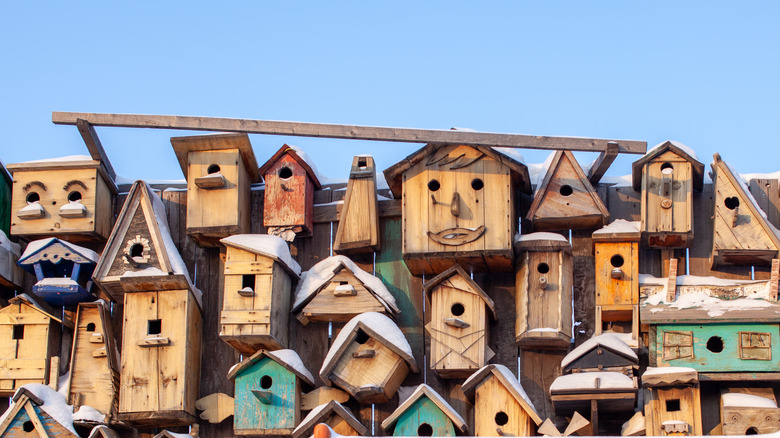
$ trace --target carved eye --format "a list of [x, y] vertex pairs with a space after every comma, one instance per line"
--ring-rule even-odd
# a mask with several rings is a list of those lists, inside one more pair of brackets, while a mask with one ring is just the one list
[[477, 191], [481, 190], [484, 186], [484, 182], [480, 179], [476, 178], [471, 181], [471, 186], [473, 190]]
[[26, 197], [26, 201], [28, 204], [32, 204], [40, 201], [40, 195], [36, 192], [29, 192]]
[[278, 174], [279, 178], [283, 180], [287, 180], [291, 178], [293, 174], [292, 170], [288, 167], [281, 167], [283, 168], [279, 169]]
[[68, 194], [68, 201], [70, 202], [74, 202], [78, 201], [82, 199], [82, 196], [80, 192], [78, 191], [74, 191]]
[[434, 179], [428, 183], [428, 186], [429, 190], [434, 192], [439, 190], [441, 186], [438, 180]]
[[207, 169], [207, 173], [210, 174], [219, 173], [221, 169], [220, 170], [220, 166], [216, 164], [211, 164]]

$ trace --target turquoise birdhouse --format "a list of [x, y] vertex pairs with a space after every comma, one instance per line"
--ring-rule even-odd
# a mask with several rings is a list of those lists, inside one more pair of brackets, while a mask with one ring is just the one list
[[464, 420], [445, 400], [428, 385], [421, 384], [414, 391], [382, 424], [383, 429], [394, 436], [453, 436], [465, 434], [469, 431]]

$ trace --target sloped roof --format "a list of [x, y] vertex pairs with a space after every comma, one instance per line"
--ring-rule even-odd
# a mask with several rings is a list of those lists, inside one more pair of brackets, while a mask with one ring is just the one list
[[[37, 302], [33, 297], [25, 293], [22, 293], [10, 299], [8, 304], [25, 304], [49, 318], [55, 321], [63, 324], [73, 329], [73, 322], [68, 319], [64, 319], [64, 320], [54, 316], [54, 310], [47, 305], [46, 304]], [[0, 313], [6, 310], [12, 310], [9, 305], [0, 309]]]
[[[79, 263], [97, 263], [100, 256], [95, 252], [91, 250], [57, 238], [52, 237], [33, 241], [28, 244], [18, 263], [21, 266], [29, 265], [41, 261], [46, 260], [56, 264], [62, 259]], [[60, 246], [66, 248], [70, 254], [64, 254], [58, 253], [55, 257], [51, 257], [47, 254], [40, 252], [53, 246]]]
[[468, 378], [462, 385], [462, 390], [469, 400], [473, 401], [476, 392], [476, 388], [482, 381], [493, 375], [508, 391], [530, 416], [537, 426], [541, 424], [542, 420], [537, 413], [533, 404], [521, 384], [511, 371], [506, 366], [499, 364], [488, 364], [477, 371]]
[[270, 159], [259, 168], [260, 175], [265, 175], [268, 170], [284, 155], [287, 154], [292, 158], [303, 168], [314, 184], [315, 188], [319, 189], [321, 187], [321, 183], [315, 171], [309, 163], [302, 157], [298, 154], [295, 147], [285, 144], [270, 158]]
[[238, 234], [220, 239], [221, 244], [268, 257], [278, 262], [289, 272], [293, 274], [298, 278], [301, 274], [301, 267], [291, 256], [287, 242], [279, 236], [263, 234]]
[[228, 379], [233, 380], [241, 373], [254, 364], [267, 357], [274, 361], [297, 376], [308, 385], [314, 387], [314, 378], [305, 366], [296, 352], [289, 349], [283, 349], [274, 351], [264, 350], [260, 350], [248, 358], [231, 368], [228, 375]]
[[463, 433], [467, 433], [468, 427], [464, 420], [451, 405], [434, 390], [429, 386], [425, 384], [420, 384], [408, 398], [402, 403], [398, 407], [389, 417], [382, 422], [382, 428], [386, 430], [390, 427], [394, 425], [401, 415], [405, 412], [418, 400], [423, 397], [426, 397], [434, 403], [452, 422], [455, 428]]
[[13, 420], [21, 409], [26, 409], [27, 414], [31, 416], [36, 414], [28, 402], [39, 408], [54, 421], [73, 434], [74, 438], [79, 436], [73, 425], [73, 410], [72, 406], [68, 405], [64, 396], [53, 389], [45, 385], [32, 383], [24, 385], [17, 390], [12, 398], [12, 403], [0, 419], [0, 435], [5, 436], [8, 428]]
[[641, 191], [641, 184], [643, 168], [644, 164], [666, 152], [671, 151], [692, 164], [693, 173], [692, 177], [693, 183], [693, 188], [698, 191], [703, 190], [704, 165], [696, 159], [695, 153], [691, 155], [691, 149], [675, 141], [666, 141], [652, 148], [642, 157], [632, 164], [632, 183], [634, 190]]
[[576, 360], [584, 356], [594, 349], [600, 348], [608, 350], [618, 355], [623, 357], [631, 362], [638, 364], [638, 357], [634, 351], [624, 342], [618, 336], [608, 333], [596, 336], [589, 339], [574, 349], [564, 357], [561, 363], [563, 369]]
[[209, 151], [231, 149], [238, 149], [242, 157], [243, 162], [249, 174], [250, 183], [261, 182], [261, 176], [249, 137], [246, 133], [223, 133], [219, 134], [196, 135], [194, 136], [172, 137], [170, 140], [179, 163], [185, 178], [188, 178], [188, 156], [189, 152], [200, 151]]
[[368, 429], [354, 417], [354, 415], [337, 401], [331, 400], [330, 402], [316, 407], [310, 412], [292, 432], [292, 438], [305, 438], [310, 436], [315, 425], [319, 423], [325, 423], [331, 415], [337, 415], [349, 424], [360, 436], [364, 436], [368, 433]]
[[450, 268], [435, 277], [423, 285], [427, 298], [430, 300], [433, 289], [444, 281], [457, 274], [468, 283], [471, 288], [473, 293], [477, 294], [485, 303], [489, 309], [494, 320], [498, 318], [497, 317], [494, 302], [482, 289], [479, 285], [475, 283], [467, 273], [457, 264], [455, 264]]

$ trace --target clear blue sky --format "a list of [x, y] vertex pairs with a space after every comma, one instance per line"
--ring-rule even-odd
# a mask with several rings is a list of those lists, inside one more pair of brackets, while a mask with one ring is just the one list
[[[0, 44], [3, 63], [0, 72], [0, 158], [6, 163], [87, 153], [75, 127], [52, 125], [51, 111], [169, 114], [445, 129], [455, 126], [495, 132], [635, 139], [654, 144], [670, 138], [692, 146], [706, 165], [717, 151], [741, 173], [780, 171], [777, 131], [780, 121], [780, 4], [773, 2], [363, 2], [142, 2], [4, 2], [0, 16]], [[117, 173], [127, 178], [176, 179], [183, 178], [168, 139], [187, 131], [97, 128]], [[382, 170], [417, 149], [420, 145], [256, 136], [251, 139], [261, 164], [285, 141], [300, 146], [311, 155], [322, 172], [331, 177], [346, 177], [353, 154], [372, 153]], [[609, 174], [627, 174], [636, 155], [619, 158]], [[524, 151], [528, 162], [542, 162], [548, 153]], [[580, 154], [583, 165], [596, 155]]]

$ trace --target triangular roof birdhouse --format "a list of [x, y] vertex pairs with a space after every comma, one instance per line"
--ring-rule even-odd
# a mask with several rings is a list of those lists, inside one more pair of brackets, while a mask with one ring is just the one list
[[466, 434], [468, 431], [468, 427], [464, 420], [447, 401], [428, 385], [421, 383], [407, 399], [403, 401], [393, 413], [382, 422], [382, 427], [386, 432], [393, 428], [393, 436], [452, 436]]
[[292, 438], [304, 438], [312, 436], [315, 425], [322, 423], [327, 424], [335, 432], [342, 436], [364, 436], [368, 433], [368, 429], [356, 419], [350, 411], [335, 400], [331, 400], [330, 402], [316, 407], [307, 415], [295, 429], [292, 434]]
[[18, 262], [21, 267], [35, 276], [38, 281], [32, 288], [33, 293], [50, 304], [58, 306], [67, 305], [73, 305], [83, 301], [89, 301], [95, 299], [92, 293], [92, 273], [99, 259], [98, 254], [91, 250], [56, 238], [48, 238], [30, 242]]
[[20, 388], [13, 396], [11, 405], [3, 416], [0, 425], [0, 436], [26, 436], [51, 437], [78, 438], [79, 436], [73, 426], [72, 407], [67, 405], [64, 397], [53, 389], [45, 385], [39, 384], [27, 384]]
[[603, 334], [591, 338], [567, 354], [560, 363], [564, 372], [583, 371], [597, 371], [601, 370], [612, 371], [623, 371], [637, 368], [639, 363], [637, 354], [622, 340], [615, 334]]
[[380, 236], [377, 185], [376, 181], [377, 175], [374, 161], [371, 156], [360, 155], [353, 158], [343, 206], [340, 213], [338, 224], [333, 245], [333, 251], [339, 254], [350, 254], [371, 252], [380, 250]]
[[646, 154], [636, 161], [632, 163], [632, 184], [635, 191], [642, 191], [642, 178], [646, 171], [646, 165], [653, 161], [660, 160], [662, 161], [672, 157], [665, 156], [666, 152], [670, 152], [678, 159], [689, 162], [692, 166], [692, 172], [690, 176], [693, 183], [693, 188], [698, 191], [702, 191], [704, 179], [704, 164], [698, 161], [698, 157], [692, 149], [676, 141], [668, 140], [657, 145], [649, 150]]

